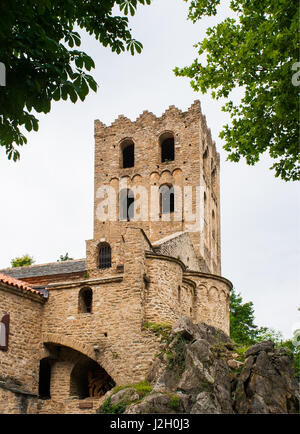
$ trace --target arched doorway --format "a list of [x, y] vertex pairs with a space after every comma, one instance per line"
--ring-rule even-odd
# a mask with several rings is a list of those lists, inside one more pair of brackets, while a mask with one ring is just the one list
[[71, 373], [70, 384], [70, 395], [82, 399], [89, 397], [100, 397], [104, 395], [107, 391], [111, 389], [115, 386], [115, 382], [103, 368], [96, 362], [86, 357], [78, 361], [75, 365]]

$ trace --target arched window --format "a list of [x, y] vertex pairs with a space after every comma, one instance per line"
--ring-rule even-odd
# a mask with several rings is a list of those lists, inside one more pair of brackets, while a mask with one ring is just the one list
[[51, 397], [50, 391], [51, 377], [51, 363], [49, 359], [50, 358], [45, 358], [41, 360], [40, 359], [39, 376], [39, 398], [42, 399], [50, 399]]
[[175, 157], [175, 152], [174, 137], [172, 133], [164, 133], [160, 138], [161, 157], [161, 161], [162, 163], [170, 161], [174, 161]]
[[103, 269], [112, 267], [111, 266], [111, 248], [109, 244], [105, 242], [106, 243], [101, 243], [99, 246], [98, 264], [98, 268]]
[[129, 189], [124, 189], [120, 191], [119, 198], [119, 219], [123, 221], [129, 221], [133, 219], [134, 217], [134, 193]]
[[11, 315], [7, 314], [3, 316], [1, 321], [0, 324], [0, 350], [7, 351], [8, 349], [9, 330], [10, 316]]
[[129, 140], [125, 140], [121, 145], [122, 158], [122, 162], [121, 167], [126, 168], [134, 167], [134, 145], [133, 141]]
[[91, 288], [82, 288], [79, 293], [78, 306], [78, 312], [81, 313], [92, 313], [92, 307], [93, 297], [93, 293]]
[[160, 198], [160, 213], [162, 214], [173, 213], [174, 211], [174, 190], [173, 186], [168, 184], [163, 184], [165, 185], [160, 186], [159, 190]]

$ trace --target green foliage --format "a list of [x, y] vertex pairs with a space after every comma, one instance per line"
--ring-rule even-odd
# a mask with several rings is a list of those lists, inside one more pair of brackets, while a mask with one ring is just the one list
[[113, 390], [112, 395], [105, 401], [101, 407], [101, 413], [112, 414], [123, 414], [127, 406], [133, 402], [140, 402], [136, 400], [134, 401], [130, 401], [125, 399], [116, 404], [111, 405], [111, 397], [118, 392], [125, 389], [130, 388], [134, 388], [137, 392], [139, 396], [139, 400], [140, 400], [149, 394], [153, 389], [151, 385], [146, 381], [140, 381], [139, 383], [121, 386], [116, 386]]
[[257, 331], [257, 327], [254, 323], [254, 308], [252, 302], [243, 303], [241, 295], [236, 293], [234, 289], [232, 289], [230, 297], [230, 335], [233, 340], [238, 344], [245, 345], [252, 345], [256, 343]]
[[111, 398], [110, 396], [103, 404], [101, 408], [101, 413], [104, 414], [123, 414], [129, 402], [125, 401], [120, 401], [119, 403], [112, 405], [110, 404]]
[[17, 257], [11, 260], [11, 267], [20, 267], [29, 266], [35, 263], [34, 259], [28, 254], [26, 254], [20, 257]]
[[70, 257], [69, 256], [68, 252], [64, 255], [60, 255], [60, 258], [56, 261], [58, 262], [62, 262], [67, 261], [75, 259]]
[[236, 345], [234, 349], [237, 354], [239, 354], [239, 357], [240, 355], [243, 361], [244, 358], [244, 354], [247, 350], [249, 347], [249, 345]]
[[300, 333], [298, 329], [295, 334], [295, 336], [293, 340], [289, 340], [282, 342], [280, 346], [290, 349], [290, 350], [293, 354], [294, 358], [295, 371], [295, 375], [300, 381], [300, 341], [299, 343]]
[[152, 391], [153, 387], [146, 381], [142, 381], [134, 385], [129, 386], [135, 388], [140, 397], [141, 398], [147, 395]]
[[252, 302], [244, 303], [240, 294], [237, 294], [233, 288], [230, 298], [230, 336], [237, 345], [235, 347], [235, 351], [243, 358], [244, 354], [251, 345], [267, 340], [272, 340], [277, 348], [282, 347], [289, 348], [294, 357], [295, 370], [295, 374], [300, 380], [300, 330], [296, 330], [294, 333], [294, 338], [291, 340], [284, 340], [282, 333], [277, 331], [272, 328], [263, 327], [259, 327], [254, 324], [254, 310]]
[[100, 44], [118, 54], [127, 50], [133, 55], [142, 51], [142, 44], [132, 38], [127, 15], [134, 15], [139, 4], [150, 4], [151, 0], [46, 0], [2, 0], [0, 4], [0, 60], [6, 66], [6, 87], [0, 87], [0, 128], [1, 146], [5, 149], [8, 159], [18, 160], [20, 156], [18, 148], [28, 141], [20, 129], [21, 125], [28, 131], [38, 131], [38, 120], [32, 112], [47, 113], [51, 110], [51, 102], [70, 99], [74, 103], [79, 99], [83, 101], [91, 89], [96, 92], [98, 85], [88, 72], [95, 67], [93, 59], [79, 48], [81, 44], [81, 37], [75, 28], [80, 28], [96, 38]]
[[256, 340], [256, 342], [261, 342], [267, 340], [272, 340], [275, 344], [277, 347], [282, 345], [283, 340], [283, 336], [281, 332], [274, 330], [276, 329], [264, 327], [260, 327], [257, 331]]
[[[299, 107], [298, 100], [299, 91], [292, 79], [295, 70], [293, 65], [298, 61], [299, 53], [298, 29], [299, 9], [299, 2], [287, 0], [231, 0], [230, 7], [236, 18], [228, 18], [208, 30], [204, 39], [196, 45], [199, 57], [188, 67], [174, 69], [176, 75], [190, 78], [192, 89], [205, 93], [210, 90], [213, 98], [229, 98], [233, 90], [238, 88], [244, 93], [240, 103], [235, 104], [229, 99], [223, 107], [223, 111], [228, 112], [232, 120], [232, 125], [225, 125], [220, 135], [225, 141], [224, 149], [228, 152], [228, 160], [236, 162], [243, 157], [249, 165], [254, 165], [267, 150], [271, 158], [275, 161], [271, 168], [275, 170], [275, 176], [286, 180], [300, 180], [300, 164], [298, 136]], [[204, 16], [217, 15], [217, 7], [224, 5], [226, 1], [216, 0], [184, 0], [190, 2], [189, 19], [195, 23]]]
[[179, 409], [179, 403], [180, 405], [179, 398], [177, 395], [173, 395], [171, 398], [170, 402], [168, 403], [168, 407], [175, 410], [175, 411]]
[[159, 336], [165, 341], [169, 339], [172, 328], [172, 326], [168, 324], [163, 323], [161, 324], [149, 322], [144, 322], [143, 327], [151, 331], [158, 336]]

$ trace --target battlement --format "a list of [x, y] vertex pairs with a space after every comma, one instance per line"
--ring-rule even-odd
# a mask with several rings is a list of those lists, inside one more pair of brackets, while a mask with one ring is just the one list
[[195, 100], [193, 104], [190, 106], [186, 112], [184, 112], [173, 105], [170, 105], [168, 109], [159, 117], [152, 113], [147, 110], [145, 110], [138, 116], [136, 120], [132, 121], [127, 117], [123, 114], [121, 114], [108, 126], [98, 119], [94, 121], [95, 129], [95, 135], [103, 132], [103, 130], [117, 127], [122, 127], [125, 125], [132, 124], [136, 127], [142, 126], [146, 123], [153, 121], [155, 122], [165, 120], [169, 118], [177, 117], [177, 120], [182, 120], [182, 118], [190, 118], [196, 116], [197, 118], [202, 114], [201, 109], [201, 105], [199, 100]]

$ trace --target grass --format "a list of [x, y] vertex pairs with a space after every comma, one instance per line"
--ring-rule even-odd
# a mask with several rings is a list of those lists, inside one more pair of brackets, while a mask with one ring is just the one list
[[[141, 381], [137, 383], [121, 386], [117, 386], [113, 389], [112, 394], [109, 398], [107, 398], [101, 407], [101, 413], [108, 414], [121, 414], [125, 412], [126, 407], [130, 404], [139, 402], [153, 390], [152, 386], [146, 381]], [[111, 400], [112, 396], [118, 392], [128, 388], [134, 388], [137, 392], [140, 398], [132, 401], [128, 400], [122, 400], [116, 404], [111, 405]]]
[[153, 332], [156, 336], [160, 336], [164, 342], [169, 340], [172, 327], [171, 325], [164, 323], [161, 324], [157, 323], [148, 322], [144, 322], [143, 327]]
[[168, 402], [168, 407], [176, 411], [177, 410], [179, 409], [179, 397], [177, 395], [173, 395], [172, 397], [171, 395], [171, 399], [169, 403]]

